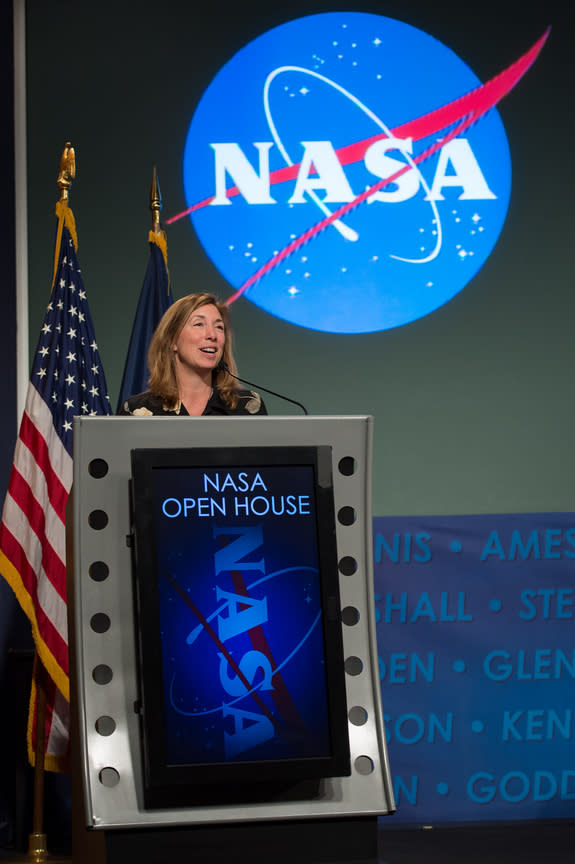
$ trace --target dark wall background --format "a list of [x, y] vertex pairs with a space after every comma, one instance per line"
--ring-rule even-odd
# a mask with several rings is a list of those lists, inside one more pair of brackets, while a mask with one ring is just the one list
[[[378, 515], [480, 513], [573, 510], [575, 404], [572, 386], [575, 352], [572, 334], [575, 308], [572, 205], [574, 186], [571, 164], [573, 133], [573, 13], [569, 4], [555, 0], [530, 8], [514, 0], [490, 0], [472, 7], [453, 0], [374, 3], [366, 0], [359, 9], [401, 19], [436, 36], [467, 62], [483, 82], [514, 61], [552, 24], [551, 36], [534, 68], [499, 106], [512, 153], [513, 187], [508, 217], [497, 248], [471, 284], [451, 302], [423, 320], [397, 330], [342, 338], [292, 327], [241, 300], [232, 307], [238, 359], [244, 376], [304, 401], [311, 413], [371, 413], [375, 415], [374, 513]], [[205, 86], [240, 46], [267, 29], [301, 14], [350, 8], [350, 3], [294, 0], [285, 12], [266, 2], [194, 4], [174, 0], [80, 4], [67, 0], [27, 0], [28, 159], [30, 354], [34, 349], [51, 285], [58, 161], [67, 139], [76, 147], [78, 173], [70, 196], [79, 231], [79, 253], [112, 401], [116, 403], [130, 330], [148, 257], [149, 191], [153, 165], [158, 166], [166, 218], [185, 208], [180, 167], [188, 122]], [[3, 235], [3, 337], [2, 490], [6, 488], [16, 430], [14, 237], [9, 228]], [[10, 741], [18, 724], [23, 728], [29, 671], [7, 674], [6, 648], [28, 648], [29, 631], [7, 585], [0, 579], [0, 689], [3, 705], [14, 703], [14, 710], [2, 712], [2, 734]], [[169, 258], [175, 297], [206, 287], [225, 298], [229, 290], [202, 251], [187, 220], [168, 230]], [[0, 786], [0, 847], [14, 836], [14, 786], [8, 762]], [[12, 94], [12, 2], [2, 5], [2, 67], [6, 93]], [[13, 137], [6, 135], [6, 166], [13, 164]], [[9, 169], [3, 188], [12, 209], [12, 178]], [[271, 397], [266, 401], [275, 414], [291, 410]]]
[[[507, 0], [471, 6], [452, 1], [411, 0], [407, 2], [363, 3], [360, 9], [398, 18], [429, 32], [451, 47], [484, 82], [518, 58], [552, 24], [552, 32], [539, 60], [499, 107], [509, 140], [513, 167], [513, 189], [507, 220], [495, 251], [470, 285], [456, 298], [430, 316], [395, 330], [345, 338], [298, 328], [275, 319], [243, 299], [232, 307], [240, 369], [245, 377], [302, 400], [311, 413], [373, 413], [376, 419], [374, 513], [380, 515], [570, 510], [572, 506], [574, 404], [572, 399], [574, 284], [571, 248], [573, 177], [569, 168], [573, 127], [573, 16], [568, 4], [552, 2], [532, 8]], [[153, 164], [158, 167], [166, 219], [185, 208], [180, 166], [187, 127], [197, 101], [217, 70], [246, 41], [276, 24], [305, 13], [348, 8], [349, 3], [295, 0], [285, 12], [258, 0], [198, 7], [175, 0], [78, 4], [66, 0], [28, 0], [30, 287], [31, 348], [35, 343], [49, 289], [58, 161], [67, 138], [76, 148], [78, 173], [70, 195], [79, 230], [79, 254], [112, 400], [116, 404], [127, 342], [147, 260], [148, 198]], [[230, 290], [200, 248], [187, 219], [168, 229], [169, 259], [175, 297], [205, 287], [225, 298]], [[275, 414], [291, 410], [270, 397], [269, 406]]]

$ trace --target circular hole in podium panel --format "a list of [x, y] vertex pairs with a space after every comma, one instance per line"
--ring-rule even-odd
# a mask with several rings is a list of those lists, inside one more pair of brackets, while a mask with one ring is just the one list
[[113, 671], [107, 664], [101, 664], [93, 668], [92, 675], [93, 679], [96, 683], [100, 685], [104, 685], [109, 684], [113, 677]]
[[101, 634], [107, 632], [110, 627], [111, 622], [109, 616], [104, 613], [97, 613], [92, 616], [90, 621], [90, 625], [92, 630], [97, 633]]
[[343, 506], [338, 512], [338, 520], [342, 525], [347, 526], [353, 525], [356, 519], [356, 514], [354, 508], [350, 506]]
[[358, 565], [356, 559], [351, 556], [343, 556], [339, 561], [338, 566], [339, 570], [342, 574], [346, 576], [350, 576], [354, 574], [357, 570]]
[[359, 706], [353, 706], [348, 713], [348, 717], [351, 724], [355, 726], [360, 726], [364, 725], [367, 721], [368, 717], [368, 713], [363, 707]]
[[90, 461], [88, 468], [89, 473], [93, 478], [98, 479], [105, 477], [108, 472], [108, 464], [105, 460], [100, 458], [97, 458]]
[[108, 522], [108, 516], [106, 512], [102, 510], [94, 510], [89, 513], [88, 521], [91, 528], [95, 530], [102, 530], [107, 526]]
[[120, 780], [120, 776], [119, 772], [115, 768], [107, 767], [102, 769], [99, 773], [99, 779], [101, 784], [106, 787], [110, 788], [114, 787], [118, 785]]
[[100, 582], [104, 581], [108, 578], [109, 574], [109, 570], [108, 565], [101, 561], [96, 561], [91, 564], [89, 568], [89, 575], [92, 580], [96, 582]]
[[354, 474], [356, 469], [356, 463], [354, 457], [347, 456], [339, 460], [338, 467], [341, 474], [346, 476], [350, 476]]
[[360, 614], [358, 609], [352, 606], [348, 606], [341, 610], [341, 619], [344, 624], [348, 626], [353, 626], [358, 623], [360, 618]]
[[368, 775], [374, 772], [374, 764], [373, 760], [369, 756], [361, 755], [356, 758], [354, 762], [354, 767], [358, 774], [363, 775]]
[[356, 676], [360, 675], [363, 670], [363, 662], [359, 657], [355, 656], [351, 656], [346, 658], [344, 666], [345, 666], [345, 673], [351, 676]]
[[100, 735], [105, 736], [109, 736], [113, 734], [116, 728], [116, 724], [113, 718], [105, 715], [100, 717], [96, 721], [95, 726], [96, 730]]

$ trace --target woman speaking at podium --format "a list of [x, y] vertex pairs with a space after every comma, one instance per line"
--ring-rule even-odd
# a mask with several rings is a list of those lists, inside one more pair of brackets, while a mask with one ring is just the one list
[[217, 416], [266, 415], [267, 409], [256, 391], [239, 389], [234, 377], [237, 373], [232, 351], [232, 338], [227, 307], [210, 294], [197, 293], [185, 296], [172, 304], [164, 314], [153, 335], [148, 352], [148, 365], [150, 370], [149, 389], [126, 400], [117, 414], [125, 416]]

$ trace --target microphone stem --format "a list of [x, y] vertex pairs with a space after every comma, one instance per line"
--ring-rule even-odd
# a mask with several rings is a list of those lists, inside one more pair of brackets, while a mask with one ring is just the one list
[[234, 378], [239, 381], [257, 389], [257, 390], [261, 390], [272, 395], [289, 402], [301, 408], [305, 415], [308, 415], [308, 412], [302, 403], [299, 402], [283, 395], [268, 389], [262, 386], [246, 380], [232, 373], [227, 364], [222, 364], [223, 368]]

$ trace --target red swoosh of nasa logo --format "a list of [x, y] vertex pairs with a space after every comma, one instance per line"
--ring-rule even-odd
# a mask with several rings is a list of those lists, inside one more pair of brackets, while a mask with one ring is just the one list
[[[442, 131], [452, 124], [457, 124], [446, 136], [432, 145], [412, 160], [416, 164], [422, 163], [450, 141], [480, 119], [484, 114], [498, 103], [522, 78], [538, 57], [550, 33], [550, 26], [535, 44], [514, 63], [489, 81], [459, 98], [427, 114], [394, 128], [391, 132], [392, 137], [419, 140]], [[381, 180], [310, 228], [277, 253], [263, 265], [225, 302], [228, 306], [274, 267], [333, 223], [344, 216], [387, 185], [392, 183], [412, 168], [407, 164], [391, 176]], [[337, 152], [340, 164], [345, 165], [361, 160], [369, 146], [387, 136], [378, 135], [340, 148]], [[269, 179], [272, 184], [295, 178], [300, 166], [295, 164], [272, 172]], [[210, 197], [166, 221], [168, 225], [209, 204], [214, 199]], [[237, 186], [226, 191], [229, 198], [238, 194]]]

